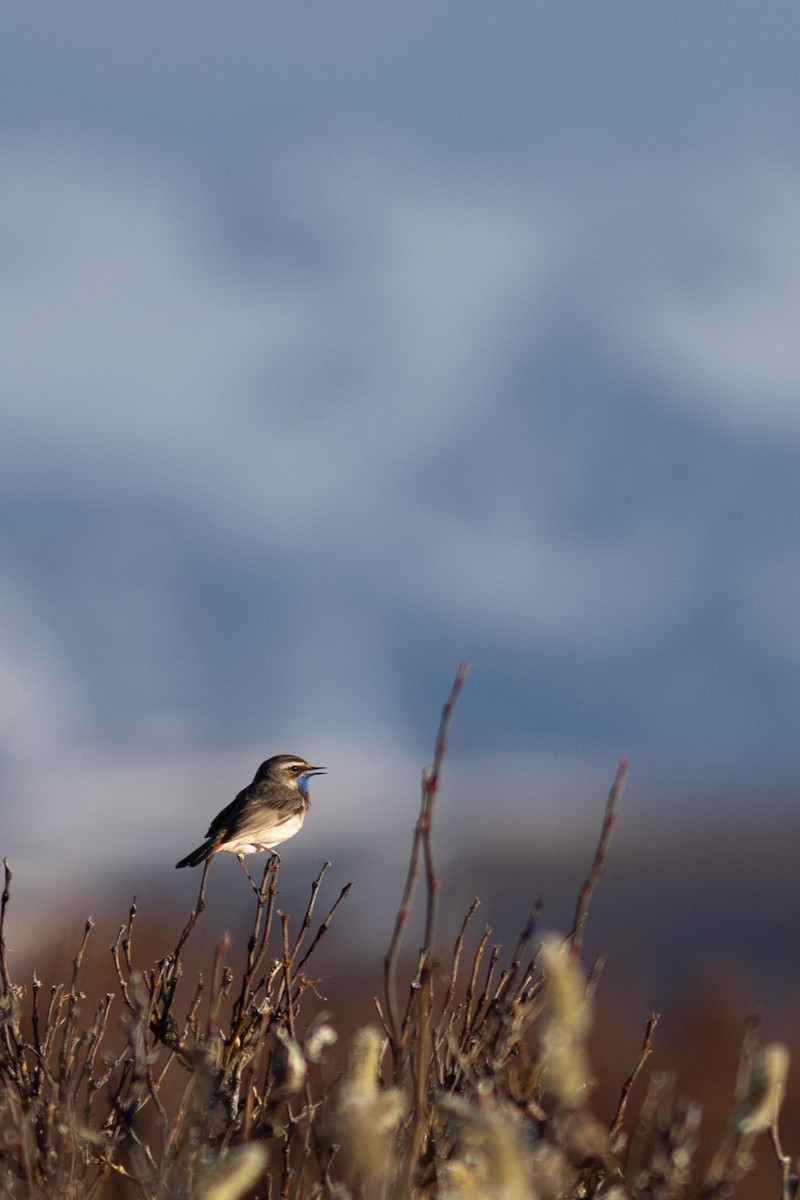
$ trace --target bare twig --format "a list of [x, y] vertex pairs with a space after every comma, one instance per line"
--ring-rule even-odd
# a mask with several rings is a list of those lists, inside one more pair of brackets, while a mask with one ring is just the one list
[[324, 876], [331, 866], [331, 862], [325, 861], [318, 875], [312, 882], [309, 901], [303, 921], [292, 951], [292, 957], [295, 958], [309, 928], [318, 893]]
[[234, 1004], [230, 1032], [228, 1039], [229, 1056], [237, 1048], [246, 1012], [253, 996], [252, 981], [255, 973], [267, 952], [280, 868], [280, 858], [274, 854], [266, 863], [260, 885], [252, 885], [256, 898], [256, 909], [253, 926], [248, 943], [245, 965], [239, 992]]
[[4, 884], [0, 906], [0, 985], [2, 985], [2, 997], [3, 1009], [2, 1034], [6, 1049], [6, 1055], [12, 1071], [19, 1068], [20, 1057], [16, 1031], [17, 1024], [14, 1018], [14, 1001], [11, 978], [7, 962], [7, 952], [5, 936], [7, 910], [10, 899], [10, 887], [13, 874], [7, 859], [3, 858]]
[[283, 956], [282, 961], [284, 976], [284, 984], [286, 996], [286, 1005], [287, 1023], [291, 1037], [295, 1041], [294, 998], [291, 985], [292, 959], [289, 943], [289, 916], [284, 913], [279, 913], [282, 926], [283, 944]]
[[0, 906], [0, 982], [6, 994], [10, 989], [10, 978], [7, 966], [6, 944], [5, 937], [6, 913], [10, 898], [10, 886], [13, 874], [7, 859], [3, 858], [4, 870], [4, 884]]
[[543, 905], [542, 899], [537, 898], [529, 913], [526, 924], [521, 933], [515, 950], [510, 968], [504, 972], [495, 999], [499, 1001], [507, 995], [516, 979], [523, 959], [527, 952], [537, 924]]
[[85, 923], [83, 935], [79, 948], [73, 961], [73, 965], [70, 990], [67, 1002], [67, 1014], [63, 1027], [59, 1060], [60, 1077], [62, 1081], [69, 1075], [71, 1066], [71, 1057], [74, 1052], [73, 1035], [73, 1030], [78, 1002], [82, 998], [77, 987], [79, 974], [89, 935], [95, 923], [90, 916]]
[[480, 964], [492, 931], [490, 926], [486, 926], [474, 956], [470, 978], [467, 987], [464, 1006], [464, 1017], [460, 1042], [460, 1047], [462, 1051], [466, 1049], [472, 1025], [473, 1011], [472, 1007], [476, 989]]
[[433, 765], [424, 773], [420, 811], [415, 829], [406, 881], [389, 948], [384, 959], [384, 990], [386, 1005], [387, 1030], [395, 1052], [399, 1046], [401, 1034], [396, 985], [397, 961], [403, 934], [408, 921], [418, 878], [420, 854], [424, 854], [427, 883], [427, 903], [423, 951], [426, 956], [430, 950], [434, 934], [438, 893], [438, 880], [434, 871], [432, 845], [432, 823], [434, 802], [439, 786], [442, 765], [446, 751], [448, 735], [454, 709], [468, 672], [468, 663], [462, 662], [458, 670], [449, 696], [444, 705], [436, 741]]
[[613, 1148], [621, 1129], [631, 1091], [653, 1048], [652, 1044], [654, 1032], [660, 1018], [660, 1014], [653, 1012], [648, 1021], [641, 1050], [631, 1071], [623, 1084], [617, 1110], [609, 1128], [609, 1140]]
[[295, 968], [295, 976], [299, 975], [315, 950], [321, 939], [327, 932], [334, 914], [343, 900], [349, 895], [353, 885], [352, 881], [343, 886], [339, 895], [319, 927], [307, 951]]
[[212, 857], [205, 860], [196, 904], [179, 938], [174, 955], [174, 965], [178, 966], [182, 952], [198, 921], [205, 908], [205, 899], [207, 879], [211, 864]]
[[458, 973], [463, 947], [464, 940], [468, 925], [480, 905], [480, 899], [475, 897], [463, 920], [461, 928], [454, 945], [452, 964], [447, 990], [444, 1000], [443, 1011], [449, 1011], [454, 999]]
[[[176, 989], [183, 970], [182, 957], [185, 946], [205, 908], [205, 898], [208, 875], [212, 861], [211, 857], [205, 860], [196, 905], [179, 937], [174, 954], [162, 960], [158, 990], [158, 1003], [151, 1005], [151, 1027], [160, 1041], [177, 1052], [184, 1053], [177, 1031], [177, 1023], [173, 1013]], [[132, 1007], [136, 1007], [136, 998], [131, 996]]]
[[583, 935], [592, 895], [606, 863], [611, 835], [616, 818], [618, 804], [623, 794], [627, 776], [628, 764], [624, 757], [620, 757], [616, 776], [608, 797], [599, 841], [591, 868], [579, 891], [573, 927], [567, 939], [571, 945], [573, 956], [578, 958], [582, 949]]

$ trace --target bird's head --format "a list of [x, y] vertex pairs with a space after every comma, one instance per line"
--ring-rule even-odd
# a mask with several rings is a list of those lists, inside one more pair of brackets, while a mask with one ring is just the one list
[[268, 781], [296, 788], [306, 796], [309, 779], [316, 775], [326, 774], [325, 768], [310, 765], [306, 760], [292, 755], [284, 754], [272, 757], [261, 765], [256, 775], [254, 782]]

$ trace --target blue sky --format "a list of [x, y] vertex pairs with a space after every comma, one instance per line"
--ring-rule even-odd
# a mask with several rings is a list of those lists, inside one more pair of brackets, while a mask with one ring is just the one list
[[[71, 875], [120, 855], [153, 856], [141, 817], [178, 858], [268, 753], [288, 749], [329, 765], [317, 842], [349, 822], [379, 831], [407, 824], [442, 702], [460, 658], [473, 665], [453, 734], [453, 777], [477, 810], [487, 796], [601, 796], [624, 749], [641, 779], [784, 777], [798, 768], [800, 532], [800, 268], [797, 52], [800, 21], [794, 3], [742, 3], [376, 4], [38, 4], [7, 5], [0, 57], [0, 303], [2, 307], [0, 483], [0, 744], [10, 857], [35, 866], [48, 830], [67, 848], [62, 869]], [[75, 814], [93, 837], [73, 846]]]

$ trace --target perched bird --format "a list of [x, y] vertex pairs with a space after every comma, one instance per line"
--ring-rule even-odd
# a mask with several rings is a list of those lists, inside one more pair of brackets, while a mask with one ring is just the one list
[[251, 784], [244, 788], [212, 821], [203, 844], [176, 864], [177, 868], [199, 865], [219, 851], [234, 852], [242, 863], [244, 854], [273, 849], [300, 831], [310, 802], [309, 777], [326, 773], [324, 768], [314, 767], [298, 756], [283, 754], [272, 757], [260, 765]]

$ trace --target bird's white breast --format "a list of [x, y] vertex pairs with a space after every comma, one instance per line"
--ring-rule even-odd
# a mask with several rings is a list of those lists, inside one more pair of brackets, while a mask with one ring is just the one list
[[236, 854], [245, 854], [256, 853], [273, 849], [299, 832], [304, 822], [305, 813], [299, 813], [257, 835], [251, 831], [222, 843], [219, 849]]

